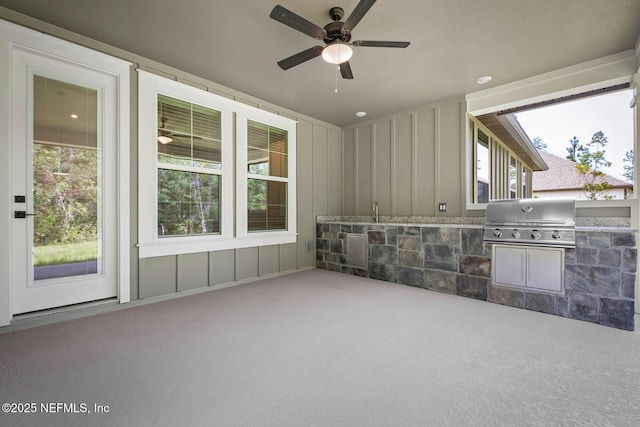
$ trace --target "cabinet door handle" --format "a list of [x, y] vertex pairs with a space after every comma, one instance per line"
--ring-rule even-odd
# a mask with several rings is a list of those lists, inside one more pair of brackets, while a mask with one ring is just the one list
[[525, 264], [525, 256], [524, 252], [521, 256], [521, 280], [524, 280], [525, 278], [526, 265]]

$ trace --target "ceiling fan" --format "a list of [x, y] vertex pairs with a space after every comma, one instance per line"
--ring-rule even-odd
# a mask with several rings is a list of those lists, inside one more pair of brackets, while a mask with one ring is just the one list
[[270, 14], [271, 18], [312, 37], [318, 40], [324, 40], [325, 46], [317, 45], [277, 62], [282, 69], [286, 70], [321, 55], [328, 62], [339, 65], [342, 77], [346, 79], [353, 79], [353, 74], [349, 62], [353, 52], [350, 46], [406, 48], [411, 42], [385, 41], [371, 41], [361, 40], [350, 42], [353, 29], [377, 0], [360, 0], [356, 7], [344, 22], [341, 21], [344, 15], [344, 10], [338, 6], [330, 9], [329, 14], [333, 21], [322, 28], [292, 12], [280, 5], [276, 5]]
[[157, 139], [160, 144], [166, 145], [174, 141], [175, 138], [181, 139], [185, 138], [192, 139], [202, 139], [201, 137], [187, 134], [173, 132], [166, 129], [165, 126], [166, 122], [170, 119], [163, 115], [161, 118], [161, 126], [158, 130], [158, 135]]

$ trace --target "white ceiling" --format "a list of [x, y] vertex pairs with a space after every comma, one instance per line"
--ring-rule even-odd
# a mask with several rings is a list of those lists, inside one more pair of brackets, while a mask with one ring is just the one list
[[[332, 22], [327, 12], [334, 6], [344, 7], [346, 19], [359, 0], [55, 0], [0, 0], [0, 5], [75, 32], [180, 69], [284, 107], [339, 126], [350, 124], [528, 77], [634, 48], [640, 29], [640, 0], [378, 0], [353, 31], [353, 40], [395, 40], [412, 42], [407, 49], [356, 47], [351, 63], [355, 80], [338, 79], [338, 94], [334, 93], [336, 69], [319, 57], [284, 72], [275, 62], [318, 44], [316, 40], [269, 18], [270, 11], [278, 3], [319, 26]], [[493, 82], [481, 87], [475, 83], [477, 77], [493, 75]], [[366, 119], [355, 118], [356, 111], [367, 111]]]

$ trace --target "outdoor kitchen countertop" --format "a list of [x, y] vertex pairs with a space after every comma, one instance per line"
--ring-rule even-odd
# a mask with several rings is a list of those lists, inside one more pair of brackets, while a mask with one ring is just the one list
[[372, 217], [364, 216], [319, 216], [315, 219], [317, 223], [345, 223], [361, 225], [383, 225], [406, 226], [418, 226], [435, 227], [439, 226], [481, 228], [484, 226], [485, 217], [412, 217], [400, 216], [396, 217], [380, 216], [377, 224]]
[[[361, 225], [383, 225], [406, 226], [440, 227], [444, 226], [456, 228], [484, 228], [485, 220], [485, 216], [477, 217], [398, 217], [380, 216], [378, 223], [374, 222], [372, 218], [368, 216], [316, 216], [316, 223], [345, 223]], [[639, 230], [630, 227], [630, 219], [623, 217], [578, 217], [576, 220], [576, 231], [627, 232], [635, 232]]]

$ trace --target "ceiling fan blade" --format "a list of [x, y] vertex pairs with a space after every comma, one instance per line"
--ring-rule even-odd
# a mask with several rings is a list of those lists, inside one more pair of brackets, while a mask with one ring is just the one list
[[299, 31], [312, 37], [320, 40], [326, 37], [327, 33], [324, 29], [299, 16], [280, 5], [276, 5], [270, 15], [271, 18]]
[[373, 41], [359, 40], [352, 43], [354, 46], [371, 47], [382, 47], [401, 48], [405, 48], [409, 46], [410, 42], [386, 41]]
[[345, 22], [342, 28], [342, 32], [350, 32], [359, 22], [365, 14], [366, 14], [376, 1], [377, 0], [361, 0], [358, 4], [354, 9]]
[[345, 62], [339, 65], [340, 71], [343, 79], [353, 79], [353, 74], [350, 65], [348, 61]]
[[309, 60], [321, 55], [324, 47], [320, 46], [316, 46], [300, 52], [296, 54], [282, 60], [277, 63], [283, 70], [286, 70]]

